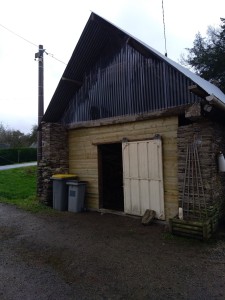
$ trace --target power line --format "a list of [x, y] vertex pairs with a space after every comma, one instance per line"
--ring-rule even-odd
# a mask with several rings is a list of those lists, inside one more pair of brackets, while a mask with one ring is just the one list
[[163, 0], [162, 1], [162, 7], [163, 21], [164, 31], [164, 35], [165, 49], [165, 55], [167, 58], [167, 52], [166, 37], [165, 24], [164, 11], [164, 7]]
[[0, 24], [0, 26], [4, 28], [4, 29], [8, 31], [14, 35], [16, 35], [18, 37], [31, 44], [34, 46], [38, 47], [39, 46], [30, 41], [18, 34], [4, 26], [5, 25]]
[[[0, 26], [12, 34], [20, 38], [30, 44], [36, 47], [38, 47], [38, 45], [30, 41], [22, 36], [11, 30], [5, 26], [1, 24], [0, 25]], [[54, 55], [47, 52], [46, 53], [46, 49], [44, 52], [51, 57], [59, 62], [63, 63], [63, 64], [67, 65], [67, 64], [60, 60], [55, 57]]]
[[53, 54], [46, 52], [46, 51], [45, 49], [45, 53], [49, 56], [58, 61], [66, 65], [67, 65], [67, 64], [60, 60], [56, 58]]

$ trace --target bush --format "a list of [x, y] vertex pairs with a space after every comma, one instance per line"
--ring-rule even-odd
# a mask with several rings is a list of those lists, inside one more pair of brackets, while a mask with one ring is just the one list
[[12, 149], [0, 149], [0, 165], [5, 165], [19, 163], [35, 161], [37, 160], [37, 149], [33, 148], [14, 148]]

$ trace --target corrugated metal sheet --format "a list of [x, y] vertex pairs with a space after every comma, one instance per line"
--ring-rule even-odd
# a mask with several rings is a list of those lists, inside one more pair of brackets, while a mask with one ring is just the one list
[[97, 61], [90, 73], [86, 75], [82, 86], [76, 94], [72, 98], [62, 118], [62, 122], [66, 124], [118, 116], [139, 114], [177, 106], [198, 101], [198, 97], [189, 92], [187, 86], [193, 84], [190, 80], [177, 71], [172, 68], [163, 61], [158, 60], [154, 56], [146, 58], [126, 43], [121, 48], [112, 50], [106, 48], [101, 59]]
[[184, 75], [192, 81], [201, 88], [208, 94], [210, 95], [214, 95], [223, 102], [225, 103], [225, 94], [216, 86], [208, 81], [204, 79], [192, 72], [188, 69], [180, 65], [174, 61], [169, 58], [164, 56], [160, 53], [154, 49], [149, 46], [147, 46], [150, 50], [155, 52], [156, 53], [166, 62]]
[[[120, 40], [126, 39], [127, 35], [118, 29], [113, 27], [105, 20], [93, 13], [92, 13], [86, 25], [76, 46], [65, 70], [62, 76], [62, 78], [83, 82], [85, 76], [93, 66], [95, 62], [99, 59], [104, 48], [108, 45], [118, 44]], [[59, 121], [62, 115], [73, 95], [79, 90], [80, 86], [61, 79], [59, 83], [48, 107], [44, 115], [42, 120], [48, 122], [55, 122]]]
[[161, 140], [148, 140], [150, 141], [128, 142], [122, 144], [123, 154], [123, 165], [124, 187], [124, 211], [129, 214], [143, 216], [147, 208], [156, 211], [156, 217], [163, 220], [165, 218], [164, 209], [164, 196], [163, 183], [162, 160], [162, 145]]
[[[135, 105], [140, 107], [139, 111], [145, 109], [144, 105], [141, 101], [143, 93], [147, 93], [150, 88], [152, 89], [153, 100], [155, 109], [161, 108], [162, 102], [165, 100], [164, 107], [179, 105], [174, 98], [168, 96], [168, 89], [173, 83], [173, 76], [177, 76], [174, 74], [178, 72], [181, 74], [176, 78], [176, 87], [173, 93], [177, 93], [177, 97], [187, 89], [187, 83], [192, 81], [200, 86], [208, 94], [212, 93], [220, 99], [225, 101], [225, 95], [216, 87], [171, 60], [138, 40], [97, 15], [92, 13], [85, 27], [62, 77], [71, 81], [61, 79], [58, 85], [50, 103], [43, 117], [43, 121], [50, 122], [59, 122], [70, 101], [83, 85], [86, 79], [85, 76], [90, 74], [93, 70], [96, 63], [100, 61], [104, 52], [108, 51], [115, 52], [124, 45], [125, 41], [132, 47], [136, 49], [143, 58], [151, 58], [160, 62], [158, 68], [149, 69], [149, 86], [144, 86], [144, 90], [136, 86], [130, 93], [131, 98], [138, 95], [138, 98], [135, 99], [136, 103], [131, 103], [129, 113], [133, 113]], [[120, 99], [124, 99], [125, 90], [117, 90], [116, 84], [105, 99], [106, 103], [115, 101], [116, 94]], [[159, 73], [164, 74], [170, 72], [171, 76], [166, 76], [163, 85], [151, 86], [152, 78], [159, 76]], [[105, 82], [111, 80], [111, 74], [108, 69], [104, 78], [99, 77], [103, 82], [103, 87]], [[115, 79], [118, 85], [125, 78], [122, 78], [123, 74], [120, 71]], [[144, 77], [144, 73], [141, 73], [133, 80], [138, 79], [141, 87]], [[135, 57], [129, 53], [128, 59], [135, 64]], [[118, 111], [123, 111], [122, 100], [117, 104], [122, 107]], [[93, 92], [93, 102], [98, 101]], [[111, 115], [117, 115], [116, 109]], [[160, 94], [161, 103], [157, 102]], [[93, 86], [94, 90], [98, 87]]]

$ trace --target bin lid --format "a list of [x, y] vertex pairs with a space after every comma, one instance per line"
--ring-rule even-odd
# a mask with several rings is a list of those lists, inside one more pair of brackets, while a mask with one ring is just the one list
[[78, 177], [77, 175], [73, 174], [55, 174], [50, 178], [55, 179], [74, 179]]

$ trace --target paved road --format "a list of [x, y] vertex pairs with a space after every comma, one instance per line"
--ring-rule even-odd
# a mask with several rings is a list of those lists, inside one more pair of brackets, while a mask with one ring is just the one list
[[0, 166], [0, 170], [5, 170], [17, 168], [30, 166], [34, 166], [37, 165], [37, 162], [31, 162], [27, 163], [23, 163], [19, 164], [8, 165]]

